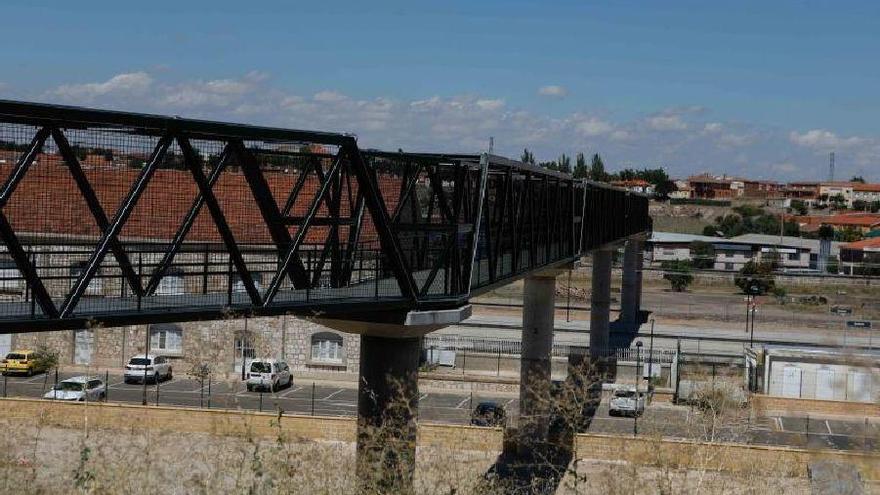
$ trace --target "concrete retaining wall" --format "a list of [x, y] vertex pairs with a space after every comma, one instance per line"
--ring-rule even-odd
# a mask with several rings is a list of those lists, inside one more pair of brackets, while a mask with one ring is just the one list
[[784, 412], [798, 414], [810, 414], [840, 416], [852, 416], [880, 418], [880, 404], [874, 403], [805, 399], [797, 399], [777, 397], [756, 394], [751, 397], [752, 408], [760, 415], [764, 415], [770, 412]]
[[[25, 423], [74, 428], [97, 428], [136, 430], [145, 428], [239, 436], [275, 437], [281, 434], [300, 439], [354, 442], [356, 433], [355, 418], [292, 416], [232, 410], [212, 410], [109, 404], [62, 403], [28, 399], [0, 399], [0, 415]], [[780, 475], [806, 477], [809, 462], [819, 459], [834, 459], [852, 463], [858, 467], [865, 480], [880, 480], [880, 455], [832, 451], [813, 451], [792, 448], [735, 444], [702, 443], [682, 440], [589, 434], [578, 434], [575, 447], [580, 458], [630, 462], [644, 465], [727, 471], [755, 475]], [[434, 446], [460, 450], [500, 452], [502, 447], [502, 433], [501, 429], [423, 423], [419, 425], [418, 442], [420, 446]]]

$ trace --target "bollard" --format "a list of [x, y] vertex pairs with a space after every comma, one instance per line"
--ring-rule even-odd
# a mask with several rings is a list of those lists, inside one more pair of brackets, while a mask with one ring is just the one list
[[109, 370], [105, 371], [104, 392], [104, 401], [107, 402], [109, 398]]
[[312, 385], [311, 398], [311, 415], [314, 416], [315, 412], [315, 383], [314, 381]]

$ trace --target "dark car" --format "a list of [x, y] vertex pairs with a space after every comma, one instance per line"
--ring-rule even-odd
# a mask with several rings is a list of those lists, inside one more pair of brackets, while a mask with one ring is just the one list
[[478, 426], [485, 426], [489, 427], [504, 426], [506, 419], [506, 414], [503, 406], [494, 402], [482, 402], [477, 405], [472, 414], [471, 425]]

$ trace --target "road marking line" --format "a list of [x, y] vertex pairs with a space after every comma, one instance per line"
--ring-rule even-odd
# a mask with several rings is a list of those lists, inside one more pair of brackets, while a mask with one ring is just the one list
[[777, 417], [775, 418], [774, 418], [776, 423], [777, 431], [785, 431], [783, 422], [781, 417]]
[[41, 381], [46, 381], [47, 379], [48, 374], [39, 374], [24, 381], [24, 383], [38, 383]]
[[513, 402], [516, 399], [512, 399], [508, 400], [505, 404], [505, 406], [510, 406]]
[[469, 398], [464, 398], [456, 407], [456, 409], [461, 409], [464, 405], [464, 404], [470, 400]]
[[286, 398], [290, 396], [289, 395], [298, 391], [304, 389], [304, 386], [300, 386], [293, 388], [293, 387], [289, 390], [280, 395], [280, 397]]
[[326, 397], [319, 400], [328, 400], [331, 398], [344, 391], [346, 389], [339, 389], [337, 390]]
[[428, 395], [428, 393], [423, 393], [419, 398], [418, 400], [421, 401], [425, 399]]
[[829, 434], [833, 434], [833, 432], [831, 430], [830, 426], [827, 419], [824, 422], [828, 431]]

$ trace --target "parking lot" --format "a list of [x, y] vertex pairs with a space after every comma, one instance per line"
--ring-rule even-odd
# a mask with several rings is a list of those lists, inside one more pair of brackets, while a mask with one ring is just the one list
[[[355, 416], [357, 409], [357, 389], [350, 387], [342, 387], [315, 382], [294, 380], [293, 384], [274, 393], [248, 392], [241, 380], [201, 382], [187, 377], [176, 376], [172, 379], [158, 384], [125, 384], [121, 374], [109, 374], [108, 380], [107, 399], [112, 402], [142, 403], [145, 395], [149, 405], [225, 408], [256, 410], [281, 410], [288, 413], [339, 416]], [[420, 418], [424, 420], [468, 425], [472, 408], [480, 401], [492, 400], [504, 405], [509, 414], [515, 414], [518, 406], [516, 399], [485, 394], [450, 393], [422, 393], [419, 399]], [[55, 380], [54, 373], [26, 377], [12, 376], [0, 377], [0, 387], [6, 396], [36, 398], [51, 390]], [[62, 373], [58, 377], [59, 381], [82, 373]]]
[[[175, 377], [158, 385], [125, 384], [121, 374], [109, 374], [108, 401], [142, 404], [145, 394], [148, 405], [224, 408], [271, 411], [281, 409], [284, 413], [331, 416], [355, 416], [357, 409], [357, 392], [355, 388], [294, 379], [293, 384], [274, 393], [248, 392], [240, 380], [202, 382], [186, 377]], [[715, 439], [760, 444], [826, 449], [873, 451], [880, 449], [880, 425], [878, 421], [813, 418], [790, 416], [760, 418], [713, 432]], [[602, 401], [589, 427], [589, 432], [611, 434], [632, 435], [637, 422], [639, 435], [656, 435], [681, 438], [706, 437], [706, 431], [688, 418], [693, 411], [687, 407], [658, 403], [651, 404], [640, 418], [609, 416], [607, 398]], [[503, 405], [509, 417], [516, 417], [518, 406], [518, 399], [488, 394], [472, 394], [463, 392], [421, 393], [419, 400], [419, 415], [421, 420], [456, 424], [468, 424], [473, 406], [482, 401], [493, 401]], [[0, 388], [5, 396], [38, 398], [52, 389], [55, 379], [54, 373], [26, 377], [10, 376], [0, 378]], [[80, 374], [63, 372], [58, 375], [59, 380]]]

